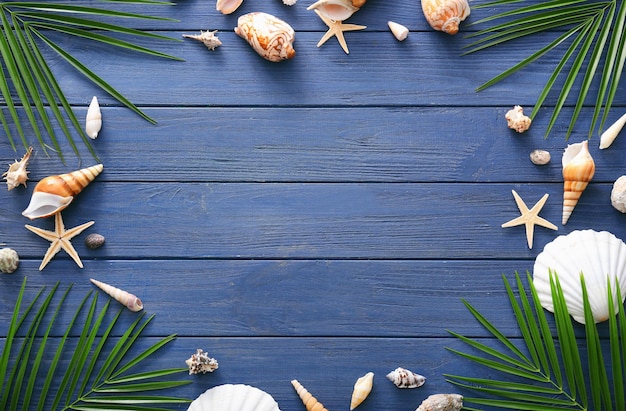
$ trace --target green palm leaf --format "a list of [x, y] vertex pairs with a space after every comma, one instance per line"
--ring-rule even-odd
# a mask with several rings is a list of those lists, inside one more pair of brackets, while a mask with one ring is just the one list
[[[139, 315], [120, 337], [113, 337], [112, 332], [122, 314], [120, 309], [107, 325], [109, 302], [98, 313], [97, 306], [97, 294], [88, 293], [81, 301], [63, 335], [56, 343], [56, 349], [52, 347], [50, 335], [60, 311], [64, 306], [71, 287], [61, 296], [52, 314], [53, 304], [59, 284], [55, 285], [39, 305], [43, 292], [43, 288], [29, 306], [21, 313], [26, 282], [25, 278], [17, 298], [6, 340], [0, 359], [0, 409], [7, 410], [70, 410], [165, 410], [161, 406], [191, 402], [187, 399], [153, 393], [177, 388], [191, 381], [167, 378], [187, 372], [187, 368], [158, 369], [130, 374], [132, 370], [150, 360], [160, 349], [175, 339], [175, 335], [167, 336], [131, 358], [127, 358], [129, 354], [138, 351], [135, 344], [153, 317], [145, 318], [144, 314]], [[79, 331], [77, 346], [67, 347], [68, 336]], [[84, 318], [84, 324], [79, 328], [77, 318]], [[64, 360], [69, 362], [62, 370], [60, 365]], [[46, 352], [55, 352], [50, 359]]]
[[[51, 0], [47, 2], [25, 1], [0, 1], [0, 56], [2, 63], [0, 74], [0, 92], [5, 108], [0, 108], [0, 119], [11, 146], [16, 151], [16, 134], [25, 148], [29, 146], [26, 127], [31, 129], [46, 155], [50, 146], [64, 160], [54, 127], [57, 123], [76, 156], [79, 152], [72, 135], [77, 133], [93, 157], [97, 157], [82, 126], [58, 84], [40, 48], [45, 45], [105, 92], [149, 122], [155, 122], [113, 87], [82, 63], [67, 50], [50, 38], [49, 33], [57, 33], [66, 36], [76, 37], [160, 58], [180, 60], [176, 57], [136, 44], [131, 38], [145, 38], [156, 41], [180, 41], [172, 38], [126, 27], [121, 24], [101, 22], [102, 17], [127, 20], [143, 19], [156, 20], [170, 20], [165, 18], [98, 7], [78, 6], [71, 3]], [[168, 1], [134, 0], [103, 0], [109, 3], [152, 5], [171, 5]], [[24, 112], [25, 118], [20, 115], [20, 110]], [[53, 114], [47, 112], [48, 107]]]
[[[558, 52], [564, 47], [563, 55], [538, 97], [530, 117], [535, 117], [549, 95], [556, 93], [556, 84], [561, 84], [545, 134], [547, 138], [573, 92], [577, 95], [565, 138], [569, 137], [573, 131], [582, 109], [591, 91], [594, 80], [599, 76], [599, 84], [588, 134], [591, 138], [595, 129], [602, 130], [615, 97], [626, 59], [626, 24], [626, 1], [621, 0], [618, 8], [618, 0], [601, 1], [589, 0], [551, 0], [528, 6], [522, 5], [509, 11], [501, 12], [477, 21], [475, 25], [494, 24], [467, 36], [475, 39], [467, 46], [468, 50], [465, 54], [473, 53], [514, 40], [528, 37], [540, 33], [551, 35], [553, 40], [516, 64], [479, 86], [476, 91], [484, 90], [526, 67], [545, 54]], [[477, 9], [519, 3], [521, 0], [500, 0], [471, 6]], [[559, 29], [566, 30], [561, 35]]]

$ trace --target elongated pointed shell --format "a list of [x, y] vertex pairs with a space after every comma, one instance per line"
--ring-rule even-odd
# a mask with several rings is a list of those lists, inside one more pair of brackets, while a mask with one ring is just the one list
[[202, 394], [191, 403], [187, 411], [280, 411], [278, 404], [271, 395], [255, 387], [241, 384], [224, 384], [209, 389]]
[[426, 378], [423, 376], [401, 367], [399, 367], [385, 376], [399, 388], [417, 388], [421, 386], [426, 382]]
[[582, 141], [584, 142], [568, 145], [565, 151], [562, 158], [564, 185], [564, 193], [562, 217], [562, 224], [565, 225], [570, 217], [582, 194], [591, 180], [595, 172], [595, 163], [588, 150], [588, 141]]
[[602, 149], [608, 148], [613, 142], [615, 140], [622, 129], [626, 124], [626, 114], [624, 114], [604, 132], [601, 135], [600, 140], [600, 144], [599, 148]]
[[458, 32], [460, 22], [466, 19], [470, 14], [470, 7], [467, 0], [421, 0], [422, 10], [427, 21], [433, 29], [453, 35]]
[[9, 167], [8, 171], [3, 174], [3, 178], [6, 180], [7, 186], [9, 191], [15, 188], [20, 185], [24, 185], [26, 188], [26, 182], [28, 178], [29, 171], [27, 171], [27, 168], [33, 148], [29, 147], [27, 151], [20, 161], [16, 161]]
[[86, 115], [86, 121], [85, 130], [87, 135], [92, 139], [96, 139], [101, 129], [102, 125], [102, 117], [100, 108], [97, 97], [93, 96]]
[[289, 24], [282, 20], [272, 15], [261, 12], [252, 12], [239, 17], [238, 21], [238, 25], [234, 30], [236, 34], [247, 41], [250, 45], [260, 56], [269, 61], [274, 62], [279, 62], [284, 60], [293, 58], [295, 54], [293, 47], [293, 43], [295, 36], [295, 32]]
[[36, 218], [48, 217], [59, 212], [68, 206], [72, 201], [74, 197], [78, 194], [103, 171], [103, 164], [93, 166], [65, 174], [50, 176], [43, 179], [36, 185], [28, 207], [21, 213], [26, 217], [32, 220]]
[[224, 14], [230, 14], [237, 10], [243, 2], [243, 0], [217, 0], [216, 5], [216, 10], [219, 11]]
[[355, 383], [351, 400], [350, 409], [352, 411], [358, 406], [367, 398], [373, 388], [373, 384], [374, 372], [369, 372], [358, 379]]
[[139, 311], [143, 309], [143, 305], [141, 300], [136, 296], [125, 291], [94, 279], [90, 279], [91, 282], [102, 290], [117, 301], [126, 307], [131, 311], [135, 312]]
[[415, 411], [460, 411], [463, 407], [463, 396], [456, 394], [434, 394], [425, 399], [421, 404]]
[[328, 411], [324, 406], [301, 385], [298, 381], [294, 379], [291, 382], [297, 393], [301, 399], [307, 410], [308, 411]]
[[400, 24], [392, 21], [388, 21], [388, 26], [390, 30], [394, 36], [398, 41], [402, 41], [406, 39], [409, 33], [409, 29], [403, 25]]
[[358, 7], [354, 5], [352, 0], [319, 0], [308, 7], [307, 10], [316, 10], [321, 14], [330, 19], [336, 21], [343, 21], [348, 19], [353, 14], [360, 9], [360, 6]]

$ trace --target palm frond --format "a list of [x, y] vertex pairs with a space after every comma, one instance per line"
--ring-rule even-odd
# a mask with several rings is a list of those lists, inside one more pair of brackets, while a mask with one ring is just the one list
[[[55, 78], [40, 47], [48, 47], [80, 73], [108, 94], [149, 122], [155, 122], [121, 93], [83, 64], [60, 44], [50, 38], [49, 33], [57, 33], [63, 36], [77, 37], [109, 46], [166, 59], [182, 60], [174, 56], [139, 45], [131, 39], [144, 38], [155, 41], [180, 41], [173, 38], [127, 27], [123, 24], [107, 23], [101, 19], [133, 20], [142, 19], [161, 21], [172, 19], [145, 14], [126, 12], [104, 7], [79, 6], [70, 2], [0, 1], [0, 56], [3, 70], [0, 70], [0, 94], [4, 101], [5, 108], [0, 110], [0, 119], [11, 146], [16, 151], [16, 134], [25, 147], [29, 147], [26, 126], [32, 130], [44, 152], [49, 155], [47, 147], [51, 146], [63, 161], [63, 154], [53, 125], [57, 124], [76, 155], [81, 156], [73, 138], [74, 133], [78, 135], [93, 157], [98, 158], [87, 136]], [[169, 1], [139, 0], [104, 0], [112, 4], [171, 5]], [[20, 115], [18, 108], [23, 111], [25, 118]], [[47, 107], [52, 111], [52, 115], [48, 114]]]
[[[547, 53], [556, 53], [560, 48], [565, 47], [562, 57], [544, 86], [531, 113], [533, 119], [539, 112], [548, 96], [557, 93], [556, 102], [545, 133], [546, 137], [550, 134], [571, 94], [576, 94], [576, 99], [565, 137], [569, 137], [573, 132], [581, 111], [592, 89], [595, 80], [599, 77], [597, 94], [594, 99], [595, 104], [587, 136], [592, 137], [597, 126], [599, 134], [604, 126], [615, 97], [626, 59], [626, 24], [626, 1], [621, 0], [618, 11], [618, 0], [601, 1], [593, 0], [551, 0], [530, 5], [523, 4], [511, 10], [501, 12], [476, 21], [474, 25], [493, 24], [467, 36], [476, 39], [468, 45], [465, 54], [469, 54], [541, 33], [553, 39], [530, 55], [478, 87], [477, 91], [483, 90], [518, 72]], [[518, 0], [500, 0], [472, 6], [478, 8], [510, 5], [522, 2]], [[557, 80], [561, 81], [559, 92], [555, 90]], [[559, 29], [564, 29], [565, 33], [559, 34]]]
[[[112, 333], [122, 314], [121, 310], [106, 324], [109, 302], [98, 312], [97, 307], [97, 294], [88, 293], [81, 301], [63, 335], [56, 343], [56, 349], [52, 346], [50, 336], [59, 312], [65, 305], [71, 286], [61, 296], [53, 313], [49, 316], [59, 286], [58, 282], [39, 304], [44, 292], [43, 288], [22, 313], [22, 307], [26, 282], [25, 278], [17, 298], [6, 340], [0, 359], [0, 409], [7, 410], [25, 409], [40, 410], [121, 410], [128, 409], [163, 410], [167, 404], [189, 403], [188, 399], [154, 393], [177, 388], [192, 381], [167, 378], [180, 374], [186, 374], [187, 368], [160, 369], [131, 373], [149, 360], [162, 348], [175, 339], [175, 335], [167, 336], [130, 358], [129, 354], [137, 352], [136, 343], [153, 317], [145, 318], [144, 314], [139, 315], [120, 337], [113, 337]], [[79, 331], [76, 345], [68, 346], [68, 335]], [[77, 318], [84, 318], [84, 324], [79, 328]], [[50, 357], [47, 353], [52, 350], [54, 354]], [[67, 363], [62, 370], [61, 362]]]

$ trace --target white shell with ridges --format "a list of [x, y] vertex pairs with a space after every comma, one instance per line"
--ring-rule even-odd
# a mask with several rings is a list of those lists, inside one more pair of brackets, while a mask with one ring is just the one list
[[224, 384], [212, 388], [206, 391], [193, 401], [189, 406], [188, 411], [280, 411], [277, 403], [271, 395], [255, 387], [241, 384]]
[[105, 283], [92, 279], [90, 279], [91, 282], [102, 290], [117, 301], [129, 309], [130, 311], [137, 312], [143, 309], [143, 304], [141, 300], [136, 296], [125, 291]]
[[85, 129], [86, 133], [92, 140], [97, 138], [102, 126], [102, 117], [100, 108], [98, 100], [96, 96], [94, 96], [91, 101], [86, 116], [86, 122]]
[[585, 323], [580, 276], [581, 272], [583, 273], [595, 322], [607, 321], [609, 314], [607, 282], [610, 276], [613, 290], [615, 289], [614, 279], [617, 278], [623, 299], [621, 303], [615, 302], [615, 310], [618, 311], [626, 296], [626, 244], [612, 234], [606, 231], [599, 232], [592, 230], [576, 230], [567, 235], [560, 236], [545, 246], [543, 252], [537, 256], [533, 270], [533, 283], [543, 307], [552, 312], [554, 311], [551, 292], [549, 270], [557, 273], [561, 285], [570, 315], [579, 323]]

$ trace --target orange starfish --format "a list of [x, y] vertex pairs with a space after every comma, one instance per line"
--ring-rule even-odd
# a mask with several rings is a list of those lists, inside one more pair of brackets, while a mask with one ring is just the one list
[[539, 225], [554, 230], [559, 230], [556, 226], [548, 221], [538, 216], [540, 211], [544, 205], [549, 195], [546, 194], [529, 210], [526, 205], [515, 190], [512, 190], [512, 192], [518, 207], [522, 215], [501, 225], [503, 228], [517, 226], [525, 223], [527, 240], [529, 248], [532, 250], [534, 230], [534, 225]]
[[349, 54], [349, 52], [346, 41], [342, 32], [347, 31], [362, 30], [366, 28], [366, 26], [357, 25], [351, 24], [345, 24], [341, 21], [336, 21], [329, 18], [320, 13], [318, 10], [314, 10], [316, 13], [324, 22], [329, 28], [328, 30], [319, 42], [318, 41], [317, 47], [319, 47], [325, 43], [329, 39], [334, 36], [336, 36], [339, 43], [346, 54]]

